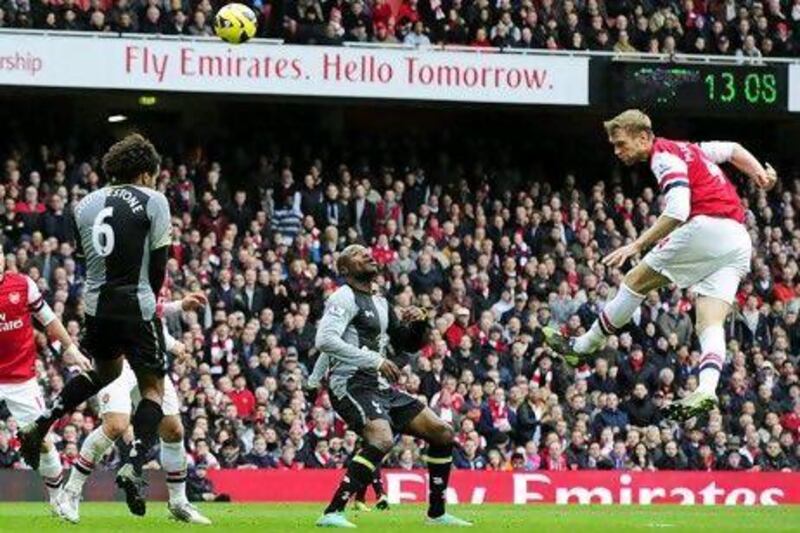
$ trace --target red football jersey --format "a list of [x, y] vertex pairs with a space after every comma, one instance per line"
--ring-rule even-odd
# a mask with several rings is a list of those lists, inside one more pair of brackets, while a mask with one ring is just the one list
[[28, 276], [9, 272], [0, 276], [0, 383], [14, 383], [23, 382], [35, 377], [34, 365], [37, 355], [32, 324], [32, 313], [37, 312], [44, 304], [42, 296], [35, 284]]
[[651, 154], [650, 166], [664, 194], [674, 187], [686, 187], [690, 188], [691, 208], [689, 218], [701, 215], [723, 218], [729, 218], [743, 223], [745, 219], [745, 212], [740, 198], [735, 188], [718, 164], [711, 147], [705, 150], [704, 145], [670, 140], [656, 137]]

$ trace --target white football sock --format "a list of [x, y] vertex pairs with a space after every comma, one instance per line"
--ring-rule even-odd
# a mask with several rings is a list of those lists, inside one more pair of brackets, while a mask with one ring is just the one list
[[40, 458], [40, 462], [38, 472], [42, 478], [47, 489], [48, 495], [52, 497], [59, 490], [62, 480], [62, 466], [58, 451], [51, 444], [50, 451], [41, 453]]
[[606, 304], [599, 317], [592, 325], [588, 332], [575, 339], [573, 347], [577, 353], [590, 353], [599, 349], [607, 336], [616, 334], [619, 329], [629, 322], [632, 316], [644, 300], [644, 296], [635, 292], [623, 283], [614, 298]]
[[166, 474], [166, 480], [169, 496], [169, 502], [173, 504], [178, 504], [187, 503], [186, 488], [187, 462], [186, 453], [182, 442], [167, 442], [160, 440], [160, 458], [162, 466]]
[[78, 458], [73, 465], [70, 476], [65, 488], [71, 492], [80, 494], [86, 481], [91, 474], [95, 465], [113, 445], [114, 441], [107, 436], [101, 426], [91, 432], [84, 442], [80, 450]]
[[721, 372], [725, 359], [726, 350], [724, 329], [722, 325], [716, 325], [705, 328], [699, 335], [702, 355], [699, 364], [699, 383], [698, 390], [703, 392], [715, 394], [717, 386], [719, 382]]

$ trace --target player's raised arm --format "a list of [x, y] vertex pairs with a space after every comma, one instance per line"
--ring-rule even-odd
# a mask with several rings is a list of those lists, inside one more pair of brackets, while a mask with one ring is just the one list
[[768, 190], [772, 188], [777, 181], [777, 173], [768, 162], [764, 167], [751, 152], [738, 143], [732, 142], [713, 141], [700, 144], [701, 148], [706, 156], [717, 164], [729, 163], [745, 174], [756, 183], [758, 187]]

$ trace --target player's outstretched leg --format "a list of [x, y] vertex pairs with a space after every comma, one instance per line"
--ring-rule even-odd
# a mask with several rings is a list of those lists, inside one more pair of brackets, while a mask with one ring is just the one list
[[120, 366], [116, 373], [103, 378], [103, 373], [92, 371], [80, 374], [67, 382], [61, 394], [56, 398], [53, 407], [35, 421], [20, 429], [18, 435], [20, 442], [20, 454], [27, 464], [34, 470], [39, 470], [41, 452], [45, 438], [54, 422], [93, 396], [106, 384], [119, 375]]
[[211, 525], [211, 521], [206, 517], [193, 505], [189, 501], [186, 493], [187, 459], [183, 441], [184, 432], [180, 417], [176, 415], [164, 416], [159, 428], [160, 440], [160, 459], [162, 467], [166, 473], [166, 479], [169, 496], [168, 509], [173, 519], [183, 522], [202, 525]]
[[608, 336], [617, 334], [619, 329], [626, 325], [646, 297], [642, 294], [670, 283], [668, 279], [652, 269], [644, 263], [641, 263], [627, 274], [616, 295], [604, 308], [587, 332], [580, 336], [572, 339], [568, 339], [555, 329], [548, 327], [543, 328], [546, 343], [570, 365], [576, 367], [584, 363], [588, 355], [603, 347], [605, 340]]
[[348, 521], [344, 515], [344, 511], [348, 501], [364, 487], [368, 486], [374, 478], [374, 472], [382, 462], [385, 456], [391, 448], [393, 441], [391, 428], [387, 420], [375, 419], [367, 422], [362, 433], [365, 443], [361, 450], [353, 457], [348, 467], [347, 472], [335, 493], [330, 503], [316, 523], [320, 527], [332, 527], [355, 528], [354, 524]]
[[57, 512], [58, 516], [72, 523], [78, 523], [80, 519], [79, 504], [85, 483], [90, 476], [95, 465], [113, 445], [116, 438], [124, 432], [128, 424], [128, 417], [119, 415], [122, 419], [121, 423], [116, 424], [105, 416], [102, 425], [91, 432], [81, 447], [78, 458], [72, 466], [69, 479], [57, 497]]
[[697, 329], [702, 353], [699, 365], [699, 384], [697, 389], [679, 401], [673, 402], [664, 409], [665, 415], [671, 419], [681, 421], [701, 415], [713, 409], [718, 403], [716, 392], [724, 362], [726, 350], [723, 324], [730, 310], [730, 304], [722, 300], [706, 296], [702, 296], [697, 299]]
[[436, 525], [466, 527], [472, 526], [471, 522], [458, 518], [446, 512], [445, 505], [445, 494], [449, 483], [455, 434], [452, 428], [438, 417], [432, 410], [426, 407], [406, 426], [404, 432], [423, 439], [427, 442], [429, 446], [425, 459], [428, 465], [429, 477], [429, 505], [426, 522], [429, 525]]

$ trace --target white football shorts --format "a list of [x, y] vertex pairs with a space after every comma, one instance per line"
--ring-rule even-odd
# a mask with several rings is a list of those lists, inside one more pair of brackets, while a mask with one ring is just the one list
[[690, 288], [695, 294], [713, 297], [733, 304], [740, 281], [750, 270], [752, 251], [752, 243], [746, 228], [735, 220], [701, 215], [692, 218], [658, 243], [644, 258], [645, 264], [666, 277], [681, 288]]
[[0, 384], [0, 401], [5, 401], [7, 407], [12, 416], [18, 423], [20, 427], [24, 426], [33, 422], [44, 413], [46, 405], [42, 391], [36, 379], [32, 379], [19, 383], [10, 383]]
[[[134, 407], [141, 399], [135, 374], [128, 363], [124, 360], [123, 369], [120, 376], [101, 390], [97, 395], [100, 407], [100, 416], [110, 413], [131, 415]], [[179, 402], [175, 388], [169, 377], [164, 376], [164, 395], [162, 405], [162, 411], [165, 416], [179, 415]]]

